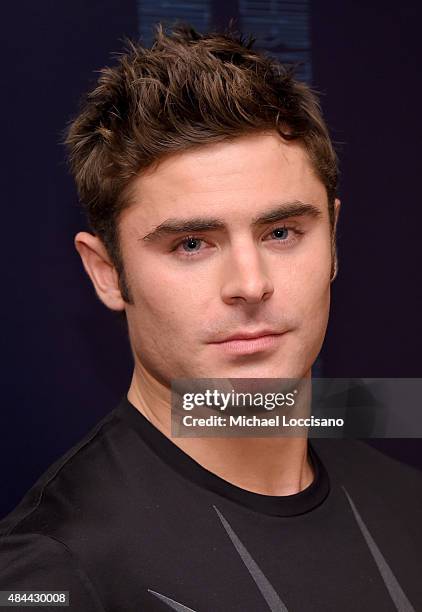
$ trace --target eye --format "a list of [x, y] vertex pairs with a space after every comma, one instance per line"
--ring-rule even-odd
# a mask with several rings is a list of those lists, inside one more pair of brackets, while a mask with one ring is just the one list
[[289, 229], [285, 227], [281, 227], [283, 228], [278, 228], [274, 229], [271, 233], [272, 237], [276, 238], [278, 240], [283, 240], [283, 241], [287, 239], [289, 234]]
[[181, 243], [182, 248], [187, 252], [194, 252], [198, 251], [202, 241], [200, 239], [192, 237], [190, 237], [186, 239]]
[[192, 236], [188, 236], [183, 239], [176, 244], [172, 250], [179, 253], [183, 256], [191, 256], [196, 254], [200, 252], [204, 249], [203, 245], [205, 244], [203, 239]]
[[265, 240], [269, 240], [283, 246], [283, 247], [292, 246], [298, 241], [304, 232], [303, 230], [297, 228], [291, 227], [281, 226], [283, 227], [276, 227], [267, 235]]

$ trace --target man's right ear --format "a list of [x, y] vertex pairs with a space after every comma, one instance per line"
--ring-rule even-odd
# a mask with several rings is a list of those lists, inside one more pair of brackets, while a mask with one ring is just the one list
[[93, 284], [97, 295], [102, 302], [109, 308], [116, 311], [120, 311], [124, 310], [125, 306], [119, 287], [119, 281], [117, 272], [109, 257], [104, 245], [99, 238], [87, 232], [79, 232], [75, 237], [74, 244], [82, 260], [83, 265]]

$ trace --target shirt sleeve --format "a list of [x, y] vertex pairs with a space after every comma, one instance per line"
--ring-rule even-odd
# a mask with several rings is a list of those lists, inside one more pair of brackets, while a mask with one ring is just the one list
[[[0, 591], [69, 591], [69, 605], [62, 609], [79, 612], [85, 611], [106, 612], [93, 585], [68, 547], [58, 540], [47, 535], [35, 533], [36, 534], [14, 534], [0, 537]], [[16, 604], [12, 606], [0, 607], [0, 610], [30, 610], [28, 606]], [[57, 606], [44, 605], [37, 610], [59, 610]]]

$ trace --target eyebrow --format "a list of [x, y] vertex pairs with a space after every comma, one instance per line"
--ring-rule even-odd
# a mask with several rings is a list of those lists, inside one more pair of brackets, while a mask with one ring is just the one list
[[[187, 219], [169, 219], [160, 224], [140, 239], [147, 242], [154, 242], [164, 237], [186, 233], [203, 232], [227, 228], [225, 222], [219, 218], [199, 217]], [[300, 201], [293, 201], [278, 205], [252, 219], [252, 226], [258, 226], [288, 219], [292, 217], [305, 216], [317, 218], [323, 214], [319, 208], [311, 204], [304, 203]]]

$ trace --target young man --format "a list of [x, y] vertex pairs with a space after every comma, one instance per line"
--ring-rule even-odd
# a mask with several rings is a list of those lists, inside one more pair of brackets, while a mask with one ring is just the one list
[[1, 525], [0, 587], [9, 591], [69, 591], [71, 610], [121, 612], [178, 610], [204, 612], [406, 610], [422, 610], [420, 582], [420, 474], [360, 443], [348, 440], [308, 440], [304, 437], [170, 437], [171, 380], [192, 378], [308, 378], [322, 344], [328, 320], [331, 282], [336, 274], [335, 232], [339, 209], [336, 158], [314, 95], [284, 68], [232, 34], [203, 36], [182, 25], [167, 36], [159, 26], [152, 49], [134, 45], [115, 68], [106, 68], [67, 137], [72, 167], [93, 233], [79, 232], [74, 242], [99, 298], [107, 307], [126, 315], [135, 369], [128, 395], [83, 441], [52, 466]]

